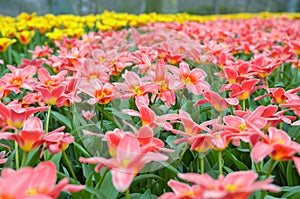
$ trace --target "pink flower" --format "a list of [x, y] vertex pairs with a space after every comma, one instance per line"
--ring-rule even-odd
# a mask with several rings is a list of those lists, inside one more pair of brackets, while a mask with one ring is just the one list
[[49, 48], [49, 46], [36, 46], [33, 52], [33, 50], [28, 50], [28, 52], [32, 54], [32, 59], [47, 57], [49, 55], [53, 52], [53, 48]]
[[61, 191], [65, 191], [76, 192], [81, 191], [86, 186], [78, 185], [72, 185], [68, 184], [68, 179], [64, 178], [55, 185], [56, 181], [56, 168], [54, 163], [50, 161], [46, 162], [42, 162], [34, 168], [26, 167], [19, 170], [15, 171], [9, 168], [3, 169], [2, 174], [2, 178], [0, 178], [0, 198], [31, 198], [54, 199], [58, 197]]
[[38, 71], [38, 77], [40, 81], [40, 83], [36, 85], [39, 87], [51, 88], [56, 87], [62, 84], [65, 79], [67, 72], [66, 70], [60, 72], [56, 75], [51, 76], [48, 70], [44, 68], [40, 68]]
[[158, 88], [158, 93], [154, 95], [153, 93], [152, 97], [152, 101], [153, 100], [157, 97], [163, 101], [168, 108], [170, 108], [171, 105], [175, 105], [176, 99], [176, 97], [174, 91], [169, 88], [169, 84], [170, 80], [174, 77], [168, 72], [167, 71], [167, 66], [162, 59], [159, 59], [157, 62], [155, 69], [155, 73], [151, 76], [153, 76], [153, 82], [154, 82], [161, 87]]
[[47, 110], [48, 110], [48, 107], [41, 107], [35, 108], [31, 107], [27, 108], [22, 108], [20, 104], [11, 103], [6, 106], [1, 103], [0, 104], [0, 119], [6, 123], [7, 125], [15, 128], [18, 129], [23, 127], [24, 123], [33, 113], [40, 112]]
[[95, 78], [100, 80], [103, 82], [109, 82], [110, 76], [109, 78], [108, 69], [103, 66], [105, 65], [96, 64], [94, 60], [89, 59], [85, 59], [87, 60], [83, 61], [83, 64], [79, 66], [78, 69], [79, 77], [85, 78], [84, 79], [89, 82], [93, 79]]
[[294, 113], [298, 116], [300, 116], [300, 98], [298, 95], [297, 98], [293, 98], [286, 100], [286, 103], [284, 104], [280, 104], [280, 107], [287, 108], [293, 111], [294, 111]]
[[268, 155], [273, 159], [279, 161], [285, 161], [290, 160], [294, 158], [296, 154], [300, 152], [300, 144], [291, 140], [291, 139], [287, 133], [281, 130], [277, 129], [273, 127], [268, 128], [269, 135], [260, 135], [260, 136], [262, 140], [261, 141], [257, 140], [260, 139], [256, 136], [251, 139], [253, 145], [254, 145], [251, 153], [251, 157], [253, 161], [258, 162]]
[[168, 183], [174, 191], [174, 194], [167, 193], [163, 194], [160, 198], [161, 199], [167, 198], [167, 196], [180, 199], [186, 198], [213, 199], [233, 199], [248, 198], [254, 191], [261, 190], [265, 190], [269, 191], [276, 192], [280, 191], [280, 188], [275, 185], [271, 184], [272, 180], [269, 178], [265, 180], [257, 181], [255, 180], [258, 178], [258, 174], [253, 171], [239, 171], [237, 172], [233, 172], [229, 174], [225, 177], [221, 174], [217, 180], [216, 180], [207, 174], [188, 173], [184, 174], [178, 174], [178, 177], [192, 183], [194, 185], [191, 187], [178, 182], [176, 183], [172, 180]]
[[62, 151], [64, 151], [68, 148], [69, 144], [73, 143], [75, 140], [73, 136], [69, 133], [60, 132], [65, 128], [63, 127], [60, 128], [55, 130], [49, 133], [44, 137], [44, 141], [45, 139], [47, 149], [49, 150], [51, 154], [56, 154]]
[[120, 98], [125, 99], [132, 97], [136, 97], [143, 96], [149, 93], [156, 93], [159, 86], [151, 82], [145, 80], [145, 78], [140, 78], [135, 72], [129, 71], [126, 70], [124, 74], [121, 76], [125, 79], [124, 83], [115, 83], [116, 88], [118, 89], [121, 95]]
[[251, 94], [260, 87], [256, 86], [255, 85], [260, 81], [257, 79], [252, 79], [250, 80], [246, 80], [241, 83], [241, 85], [237, 84], [235, 84], [223, 85], [223, 86], [220, 91], [222, 92], [226, 90], [231, 90], [231, 92], [229, 94], [230, 97], [233, 98], [237, 97], [237, 98], [241, 100], [245, 100], [248, 99]]
[[60, 85], [52, 88], [36, 87], [36, 91], [37, 89], [41, 95], [42, 100], [45, 104], [50, 105], [55, 105], [59, 107], [63, 106], [68, 98], [67, 97], [65, 94], [65, 92], [66, 86], [62, 85]]
[[188, 199], [197, 198], [202, 199], [202, 188], [196, 185], [190, 186], [184, 183], [173, 180], [171, 180], [168, 182], [168, 186], [172, 189], [174, 193], [170, 192], [165, 193], [158, 198], [159, 199]]
[[6, 82], [7, 84], [7, 88], [11, 90], [17, 94], [21, 92], [20, 88], [24, 88], [29, 90], [33, 90], [33, 88], [32, 83], [36, 81], [36, 79], [32, 77], [36, 72], [36, 67], [34, 66], [28, 66], [24, 68], [17, 68], [13, 66], [9, 65], [5, 66], [10, 70], [11, 70], [11, 73], [6, 73], [2, 78], [1, 76], [1, 81]]
[[202, 94], [203, 91], [206, 91], [210, 89], [210, 85], [204, 80], [206, 76], [206, 73], [202, 70], [198, 68], [195, 68], [191, 70], [190, 69], [188, 64], [184, 62], [181, 62], [179, 66], [180, 66], [180, 68], [174, 67], [168, 67], [175, 76], [174, 78], [170, 80], [169, 87], [170, 89], [174, 90], [178, 90], [187, 87], [193, 94], [198, 95]]
[[165, 156], [159, 153], [145, 152], [142, 149], [137, 138], [131, 135], [125, 135], [119, 142], [116, 153], [116, 157], [108, 159], [102, 158], [103, 157], [85, 158], [81, 157], [79, 160], [84, 163], [97, 164], [96, 171], [100, 171], [103, 165], [107, 166], [110, 170], [112, 174], [112, 178], [113, 184], [118, 191], [123, 192], [128, 189], [133, 179], [138, 173], [144, 165], [152, 161], [163, 161], [167, 160], [167, 156]]
[[127, 109], [123, 109], [122, 112], [132, 116], [136, 116], [140, 117], [143, 126], [148, 126], [154, 129], [155, 128], [158, 126], [162, 127], [167, 130], [168, 130], [172, 129], [172, 125], [166, 120], [172, 120], [177, 119], [178, 116], [174, 114], [168, 114], [160, 116], [157, 116], [156, 113], [147, 106], [145, 105], [141, 105], [139, 106], [138, 107], [139, 111], [131, 110]]
[[96, 113], [93, 111], [95, 110], [89, 111], [82, 110], [81, 113], [82, 116], [88, 120], [90, 120], [94, 117]]
[[204, 97], [205, 98], [198, 101], [193, 105], [197, 106], [200, 105], [204, 103], [210, 103], [217, 111], [221, 112], [225, 111], [228, 107], [230, 105], [238, 105], [239, 102], [237, 98], [223, 98], [218, 94], [212, 91], [205, 91], [203, 94]]
[[98, 103], [103, 105], [106, 104], [110, 103], [117, 95], [117, 92], [115, 87], [113, 84], [106, 82], [102, 82], [98, 79], [94, 79], [89, 82], [88, 82], [84, 80], [79, 82], [79, 83], [78, 87], [80, 91], [87, 94], [91, 97], [88, 101], [89, 104], [94, 104], [98, 102]]
[[41, 120], [39, 118], [35, 117], [30, 117], [32, 118], [29, 118], [25, 121], [23, 129], [16, 134], [11, 134], [11, 138], [15, 140], [23, 151], [29, 152], [34, 150], [38, 147], [44, 143], [43, 137], [44, 133], [44, 132]]

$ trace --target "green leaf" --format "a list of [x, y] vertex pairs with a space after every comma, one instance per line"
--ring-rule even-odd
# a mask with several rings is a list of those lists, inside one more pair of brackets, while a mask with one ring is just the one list
[[55, 165], [57, 170], [59, 170], [60, 162], [62, 155], [61, 151], [60, 153], [53, 155], [52, 156], [50, 159]]
[[287, 199], [285, 198], [280, 197], [280, 198], [268, 195], [263, 199]]
[[15, 155], [15, 149], [9, 156], [7, 161], [6, 162], [4, 166], [4, 168], [13, 168], [13, 162]]
[[97, 199], [110, 199], [110, 197], [106, 197], [103, 193], [96, 189], [90, 187], [86, 187], [85, 190], [91, 194], [95, 196], [96, 196]]
[[149, 189], [147, 189], [143, 195], [141, 195], [140, 199], [156, 199], [157, 197], [151, 193]]
[[100, 192], [104, 194], [103, 195], [107, 198], [112, 199], [116, 199], [119, 193], [115, 188], [112, 182], [112, 177], [111, 172], [108, 172], [106, 175], [100, 188]]
[[237, 167], [239, 170], [249, 170], [249, 169], [244, 163], [240, 161], [230, 152], [228, 150], [224, 150], [224, 154], [226, 154], [229, 158], [229, 159], [233, 161], [233, 162]]
[[134, 178], [132, 182], [132, 184], [138, 183], [144, 180], [153, 179], [164, 180], [163, 178], [157, 175], [153, 174], [141, 174], [143, 175], [139, 175]]
[[70, 120], [65, 116], [60, 113], [55, 111], [51, 111], [52, 116], [56, 119], [63, 123], [67, 128], [72, 129]]

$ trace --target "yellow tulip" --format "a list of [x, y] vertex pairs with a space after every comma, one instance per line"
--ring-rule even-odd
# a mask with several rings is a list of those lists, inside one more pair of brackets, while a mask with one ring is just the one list
[[24, 30], [24, 31], [17, 33], [16, 36], [21, 43], [25, 45], [29, 44], [31, 40], [31, 39], [34, 35], [34, 31], [32, 31]]
[[0, 39], [0, 52], [5, 52], [9, 46], [16, 42], [16, 39], [4, 38], [5, 37], [1, 38]]

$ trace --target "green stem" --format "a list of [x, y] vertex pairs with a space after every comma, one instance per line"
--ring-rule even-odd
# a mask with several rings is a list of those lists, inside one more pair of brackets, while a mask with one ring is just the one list
[[28, 156], [28, 152], [23, 151], [23, 157], [22, 161], [21, 166], [22, 167], [26, 166], [26, 164]]
[[73, 179], [77, 181], [77, 178], [73, 169], [70, 162], [68, 157], [65, 151], [62, 151], [63, 156], [67, 164], [67, 165], [69, 168], [71, 175], [73, 178]]
[[272, 158], [267, 172], [266, 177], [267, 178], [270, 176], [273, 169], [273, 167], [276, 161], [273, 159]]
[[284, 65], [285, 66], [283, 63], [280, 67], [280, 80], [278, 81], [283, 81]]
[[[110, 170], [106, 167], [104, 172], [99, 181], [96, 185], [95, 187], [96, 191], [98, 188], [99, 190], [103, 182], [105, 177], [109, 171]], [[94, 195], [93, 197], [90, 199], [94, 199]]]
[[8, 62], [9, 64], [13, 64], [12, 61], [12, 51], [11, 53], [12, 49], [11, 46], [9, 46], [7, 51], [8, 57]]
[[221, 112], [219, 113], [220, 121], [221, 126], [223, 123], [223, 112]]
[[19, 151], [18, 144], [15, 140], [15, 152], [16, 150], [15, 155], [15, 162], [16, 170], [20, 169], [19, 168], [19, 154], [18, 149]]
[[176, 167], [178, 168], [181, 162], [186, 151], [188, 147], [188, 143], [186, 143], [184, 148], [180, 156]]
[[203, 154], [199, 154], [200, 156], [200, 168], [201, 174], [204, 174], [204, 158]]
[[280, 130], [284, 129], [283, 128], [283, 122], [280, 122], [279, 127]]
[[181, 89], [179, 100], [178, 103], [178, 108], [180, 109], [181, 108], [184, 91], [184, 88]]
[[45, 134], [47, 135], [48, 134], [49, 126], [50, 117], [51, 111], [51, 105], [49, 105], [48, 112], [47, 113], [47, 117], [45, 127]]
[[128, 188], [125, 193], [125, 197], [126, 199], [130, 199], [130, 192], [129, 188]]
[[243, 111], [246, 111], [246, 104], [244, 99], [242, 102], [242, 105]]
[[[257, 162], [254, 162], [254, 165], [257, 172], [259, 172], [261, 170]], [[250, 143], [248, 143], [249, 145], [248, 144], [249, 152], [250, 154], [252, 150], [252, 147]]]
[[299, 72], [298, 65], [299, 60], [298, 58], [297, 64], [295, 69], [296, 69], [295, 82], [296, 84], [298, 80], [298, 70]]
[[101, 119], [100, 126], [102, 133], [103, 131], [103, 127], [104, 113], [104, 105], [101, 105], [101, 110], [100, 108], [101, 114]]
[[234, 114], [233, 105], [230, 105], [230, 109], [232, 116]]
[[72, 131], [76, 128], [74, 128], [74, 123], [72, 115], [72, 112], [70, 107], [68, 107], [68, 115], [71, 125], [71, 129], [72, 127], [71, 131]]
[[218, 155], [219, 167], [219, 175], [222, 175], [223, 174], [222, 169], [222, 151], [220, 151], [222, 150], [218, 151]]

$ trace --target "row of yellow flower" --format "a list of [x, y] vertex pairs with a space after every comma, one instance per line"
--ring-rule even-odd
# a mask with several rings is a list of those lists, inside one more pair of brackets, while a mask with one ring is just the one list
[[262, 18], [277, 17], [284, 15], [291, 19], [300, 18], [300, 13], [271, 13], [265, 12], [252, 14], [248, 13], [231, 14], [221, 15], [209, 15], [205, 16], [195, 15], [190, 15], [185, 13], [173, 14], [159, 14], [155, 13], [135, 15], [124, 13], [118, 13], [105, 11], [104, 13], [96, 15], [79, 16], [69, 15], [58, 15], [48, 14], [43, 16], [39, 16], [35, 13], [30, 14], [26, 13], [22, 13], [16, 17], [0, 16], [0, 25], [1, 29], [0, 44], [0, 52], [6, 51], [7, 47], [17, 41], [16, 38], [21, 43], [25, 45], [29, 44], [36, 31], [40, 34], [44, 34], [51, 40], [60, 40], [63, 35], [78, 38], [88, 30], [98, 30], [105, 31], [113, 29], [117, 29], [128, 26], [139, 26], [147, 24], [149, 22], [169, 22], [176, 21], [183, 24], [186, 21], [199, 21], [199, 22], [218, 19], [234, 19], [247, 18], [260, 17]]

